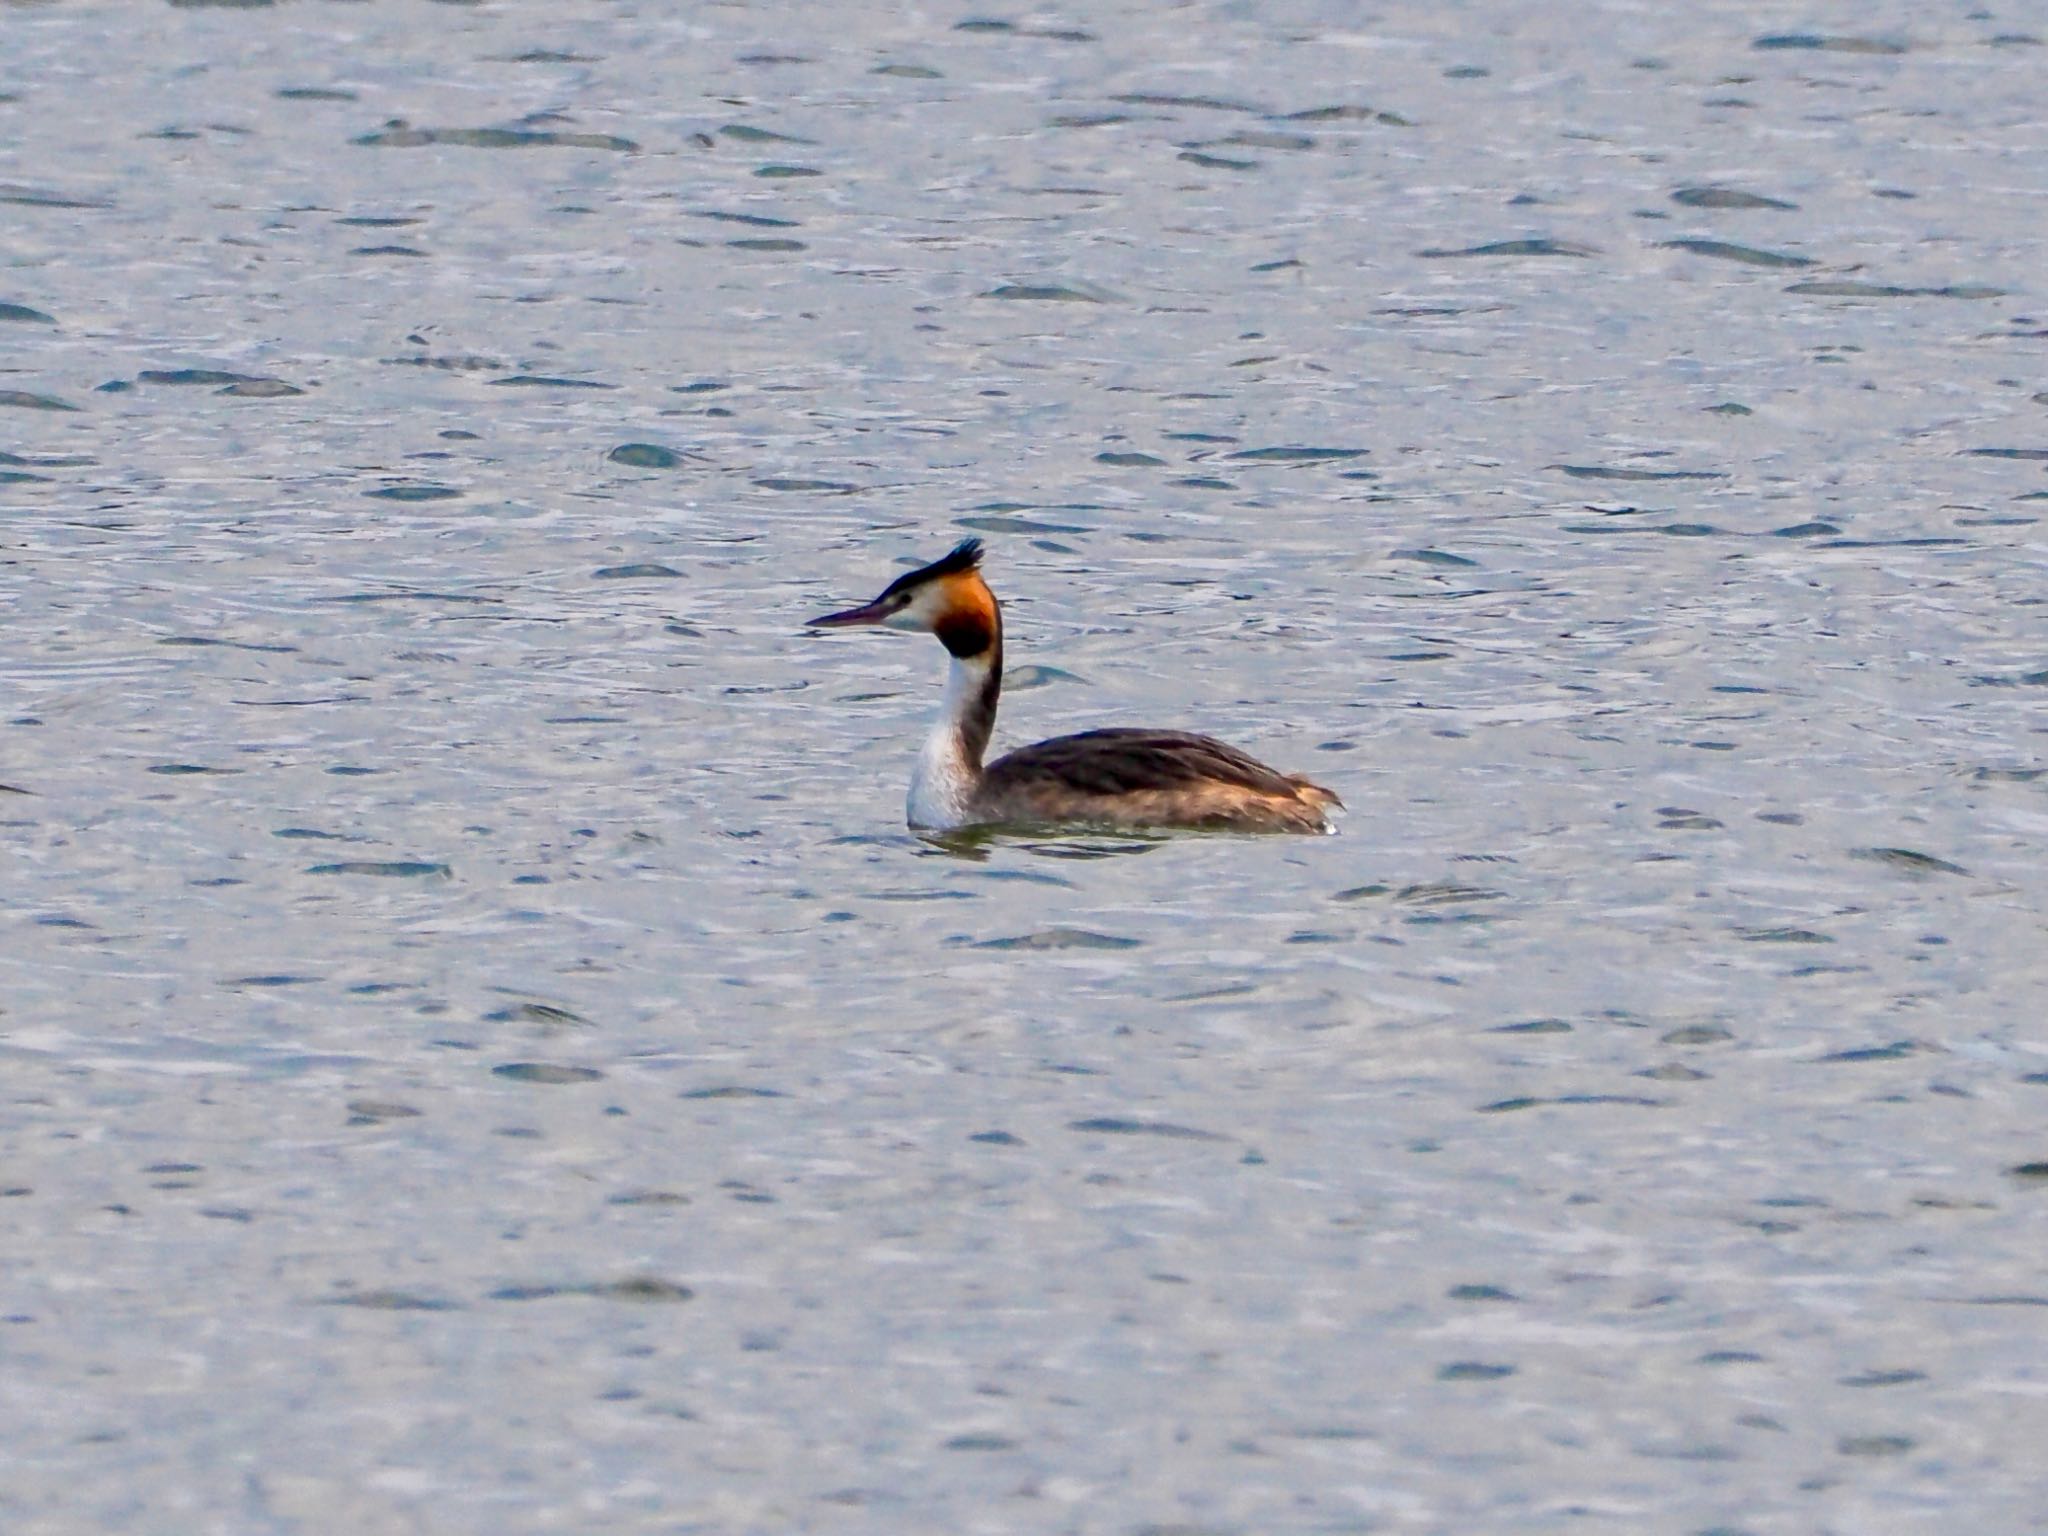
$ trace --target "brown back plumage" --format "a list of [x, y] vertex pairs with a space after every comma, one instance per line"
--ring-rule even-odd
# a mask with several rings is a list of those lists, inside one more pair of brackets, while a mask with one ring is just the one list
[[1333, 793], [1301, 777], [1279, 773], [1233, 747], [1204, 735], [1147, 728], [1108, 728], [1054, 738], [1014, 751], [987, 766], [976, 799], [992, 816], [1002, 820], [1097, 821], [1128, 825], [1203, 827], [1264, 827], [1274, 830], [1324, 830], [1323, 809], [1342, 805]]

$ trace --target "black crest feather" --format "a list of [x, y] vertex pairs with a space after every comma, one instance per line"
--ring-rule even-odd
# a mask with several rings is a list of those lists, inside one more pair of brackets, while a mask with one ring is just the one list
[[977, 537], [969, 537], [940, 559], [896, 578], [884, 591], [882, 597], [919, 586], [932, 580], [978, 569], [982, 551], [982, 541]]

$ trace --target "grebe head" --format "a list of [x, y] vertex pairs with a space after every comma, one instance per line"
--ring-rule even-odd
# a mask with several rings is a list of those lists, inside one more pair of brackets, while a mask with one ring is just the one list
[[959, 658], [979, 656], [995, 644], [999, 624], [995, 599], [979, 573], [981, 540], [970, 537], [936, 562], [899, 576], [876, 599], [864, 605], [812, 619], [811, 627], [876, 626], [937, 635], [952, 655]]

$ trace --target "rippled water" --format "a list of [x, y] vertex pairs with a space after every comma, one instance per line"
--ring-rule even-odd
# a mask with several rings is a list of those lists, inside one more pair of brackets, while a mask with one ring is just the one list
[[[2, 1522], [9, 1531], [1901, 1531], [2043, 1531], [2048, 1114], [2044, 555], [2043, 25], [2032, 7], [1245, 4], [980, 13], [796, 5], [552, 5], [0, 6], [0, 660], [5, 1244]], [[902, 790], [943, 659], [927, 641], [800, 631], [971, 529], [987, 537], [1015, 665], [1004, 742], [1114, 721], [1206, 728], [1335, 787], [1353, 808], [1340, 838], [921, 842], [902, 831]]]

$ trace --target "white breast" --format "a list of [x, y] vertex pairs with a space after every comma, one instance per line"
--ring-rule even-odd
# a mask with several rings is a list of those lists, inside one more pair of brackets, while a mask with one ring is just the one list
[[942, 721], [925, 742], [912, 775], [907, 802], [907, 821], [912, 828], [943, 830], [960, 827], [969, 821], [968, 804], [975, 781], [967, 766], [957, 736], [948, 722]]
[[985, 671], [955, 659], [949, 669], [946, 692], [937, 721], [925, 741], [911, 779], [907, 803], [907, 821], [913, 829], [946, 830], [970, 823], [969, 802], [979, 780], [979, 766], [969, 762], [960, 734], [960, 724], [969, 700], [978, 693]]

